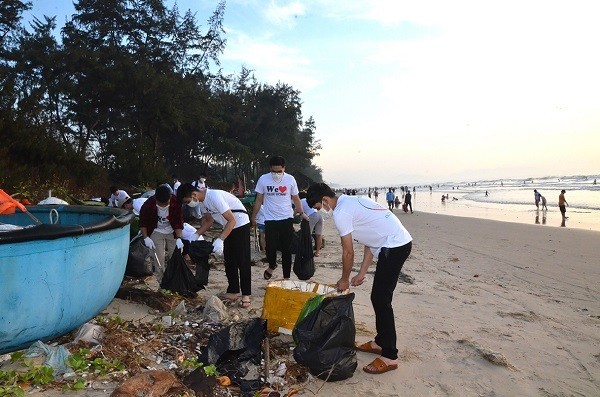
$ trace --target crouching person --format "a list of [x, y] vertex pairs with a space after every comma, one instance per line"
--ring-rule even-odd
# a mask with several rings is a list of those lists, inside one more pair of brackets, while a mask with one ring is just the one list
[[181, 239], [183, 226], [183, 221], [181, 209], [181, 205], [168, 187], [164, 186], [159, 186], [156, 190], [155, 195], [146, 200], [140, 210], [140, 218], [139, 222], [140, 230], [144, 239], [144, 243], [147, 247], [155, 252], [158, 261], [155, 265], [155, 277], [160, 285], [165, 269], [165, 262], [172, 254], [175, 248], [182, 249], [184, 244]]

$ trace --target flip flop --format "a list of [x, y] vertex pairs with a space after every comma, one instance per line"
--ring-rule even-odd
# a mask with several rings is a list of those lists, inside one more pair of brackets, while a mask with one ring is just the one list
[[394, 370], [398, 368], [398, 364], [386, 364], [381, 358], [377, 358], [369, 364], [363, 368], [364, 371], [371, 374], [382, 374], [389, 371]]
[[371, 340], [360, 345], [356, 344], [355, 346], [356, 350], [363, 352], [371, 353], [379, 355], [381, 355], [382, 351], [382, 349], [378, 347], [372, 347], [371, 342]]
[[[264, 271], [263, 276], [265, 280], [270, 280], [273, 274], [274, 269], [268, 268]], [[270, 273], [269, 271], [270, 269]]]

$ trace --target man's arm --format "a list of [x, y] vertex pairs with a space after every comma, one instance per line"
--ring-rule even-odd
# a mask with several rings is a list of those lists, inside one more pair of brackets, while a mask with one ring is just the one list
[[368, 268], [372, 265], [373, 261], [373, 255], [369, 247], [365, 246], [364, 251], [363, 261], [360, 268], [358, 273], [352, 278], [351, 283], [352, 286], [357, 286], [361, 285], [364, 281]]
[[264, 195], [260, 193], [257, 193], [255, 200], [251, 218], [251, 223], [252, 225], [256, 225], [256, 217], [258, 213], [263, 202]]
[[202, 235], [211, 227], [214, 222], [214, 218], [209, 214], [208, 213], [202, 216], [202, 223], [201, 227], [197, 229], [197, 234]]
[[295, 195], [291, 197], [294, 204], [296, 212], [302, 215], [302, 218], [308, 221], [309, 220], [308, 215], [305, 214], [303, 208], [299, 195]]
[[350, 285], [349, 279], [353, 267], [354, 261], [354, 255], [353, 242], [351, 233], [341, 237], [342, 253], [342, 275], [336, 285], [338, 291], [343, 291], [348, 289]]
[[225, 226], [224, 225], [223, 230], [219, 237], [224, 241], [235, 227], [236, 223], [236, 220], [234, 216], [232, 211], [229, 209], [222, 214], [225, 219], [227, 222]]

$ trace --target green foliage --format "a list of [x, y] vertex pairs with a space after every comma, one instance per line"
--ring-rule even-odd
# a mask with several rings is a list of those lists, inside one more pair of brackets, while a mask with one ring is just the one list
[[227, 185], [242, 175], [254, 180], [268, 169], [268, 156], [281, 155], [286, 158], [288, 173], [300, 172], [312, 179], [320, 179], [321, 173], [311, 162], [320, 149], [314, 119], [303, 120], [300, 93], [284, 82], [273, 86], [257, 82], [251, 71], [243, 68], [238, 76], [221, 76], [219, 58], [226, 46], [224, 29], [225, 1], [220, 1], [202, 30], [191, 12], [181, 14], [176, 6], [168, 10], [166, 1], [80, 0], [75, 3], [75, 12], [62, 28], [60, 40], [55, 37], [55, 19], [35, 20], [29, 30], [20, 25], [20, 13], [27, 8], [14, 0], [9, 0], [5, 27], [0, 22], [0, 31], [6, 31], [5, 50], [0, 52], [0, 170], [0, 184], [5, 190], [25, 192], [36, 200], [44, 198], [43, 190], [81, 192], [91, 195], [105, 194], [106, 188], [112, 184], [134, 186], [145, 185], [155, 186], [176, 172], [181, 180], [190, 180], [209, 170], [209, 180]]
[[219, 374], [214, 364], [210, 364], [212, 365], [204, 366], [203, 368], [207, 376], [219, 376]]
[[125, 365], [116, 359], [111, 361], [100, 357], [94, 357], [92, 353], [89, 349], [82, 348], [67, 358], [67, 363], [76, 373], [85, 372], [89, 372], [104, 375], [110, 372], [117, 371], [121, 371], [125, 369]]

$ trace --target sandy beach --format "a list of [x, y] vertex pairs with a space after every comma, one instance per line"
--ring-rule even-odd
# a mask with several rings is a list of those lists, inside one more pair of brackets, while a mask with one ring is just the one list
[[[395, 293], [394, 306], [401, 364], [397, 370], [381, 375], [368, 375], [361, 369], [375, 357], [358, 351], [358, 367], [353, 377], [345, 381], [328, 383], [316, 379], [308, 385], [303, 395], [385, 396], [600, 396], [600, 232], [558, 228], [541, 228], [531, 225], [422, 213], [406, 214], [395, 211], [414, 239], [413, 250], [403, 269], [413, 282], [400, 281]], [[331, 219], [325, 219], [326, 246], [316, 260], [317, 270], [313, 280], [322, 283], [335, 283], [341, 275], [339, 238]], [[363, 285], [352, 290], [356, 295], [354, 305], [358, 342], [373, 338], [375, 325], [369, 297], [372, 275]], [[265, 265], [253, 266], [253, 304], [247, 316], [260, 316], [266, 283], [262, 276]], [[115, 299], [107, 311], [124, 317], [147, 316], [150, 311], [143, 306]], [[224, 291], [227, 284], [222, 266], [211, 272], [209, 287], [200, 295], [207, 297]], [[81, 392], [76, 395], [107, 395], [111, 391], [109, 387], [103, 391]], [[356, 247], [356, 263], [362, 259], [362, 247]], [[275, 277], [281, 277], [281, 267], [275, 271]]]

